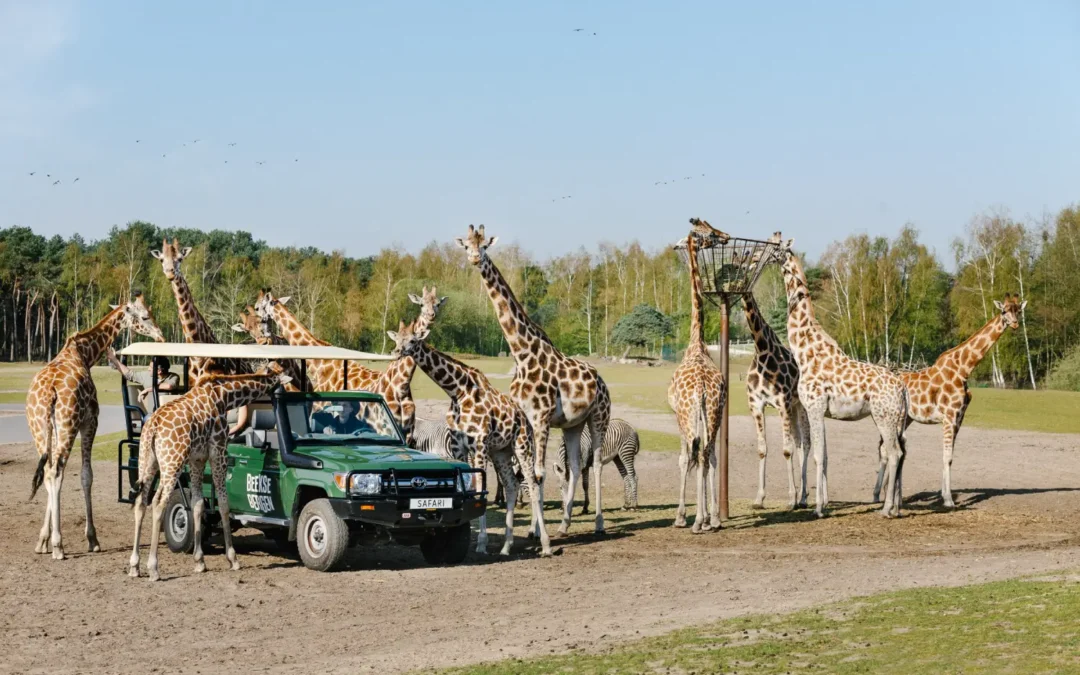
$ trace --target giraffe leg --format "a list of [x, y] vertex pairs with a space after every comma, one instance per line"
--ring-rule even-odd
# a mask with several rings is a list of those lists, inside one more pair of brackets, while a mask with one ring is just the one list
[[191, 510], [192, 514], [193, 546], [194, 573], [202, 573], [206, 571], [202, 541], [202, 525], [206, 502], [202, 487], [206, 461], [206, 457], [190, 457], [189, 462], [189, 477]]
[[[558, 534], [563, 537], [567, 534], [571, 520], [573, 499], [576, 493], [578, 483], [581, 477], [581, 462], [580, 443], [581, 427], [574, 429], [563, 429], [563, 435], [567, 450], [567, 470], [568, 474], [567, 489], [564, 497], [562, 521], [558, 529]], [[534, 426], [537, 448], [541, 443], [541, 435], [546, 444], [548, 431], [546, 427], [541, 431]]]
[[679, 502], [674, 527], [678, 528], [682, 528], [686, 527], [686, 486], [690, 468], [688, 450], [688, 444], [683, 437], [681, 444], [679, 463], [681, 480], [680, 483]]
[[147, 561], [147, 568], [150, 581], [160, 581], [158, 553], [158, 547], [165, 506], [175, 486], [176, 480], [175, 470], [162, 468], [158, 490], [153, 500], [151, 531], [149, 543], [150, 549]]
[[101, 548], [99, 544], [93, 519], [92, 501], [91, 497], [93, 481], [92, 456], [92, 449], [96, 433], [96, 425], [97, 421], [96, 416], [93, 421], [83, 426], [80, 434], [82, 457], [81, 483], [85, 505], [86, 519], [85, 532], [87, 539], [89, 552], [100, 552]]
[[581, 515], [587, 515], [589, 512], [590, 501], [589, 496], [589, 475], [591, 467], [587, 466], [583, 460], [582, 465], [581, 476], [583, 495], [583, 505], [581, 511]]
[[809, 420], [812, 450], [814, 454], [817, 472], [815, 516], [824, 517], [824, 509], [827, 502], [826, 472], [826, 460], [827, 454], [824, 418], [826, 402], [822, 399], [814, 405], [812, 409], [807, 410]]
[[500, 451], [492, 453], [492, 461], [496, 471], [502, 480], [506, 502], [505, 513], [505, 525], [504, 544], [500, 551], [500, 555], [506, 556], [510, 554], [514, 539], [514, 513], [517, 502], [517, 480], [507, 452]]
[[878, 425], [887, 458], [887, 465], [885, 479], [885, 499], [881, 514], [887, 518], [899, 516], [898, 489], [898, 480], [900, 476], [902, 452], [899, 443], [897, 429], [890, 427], [889, 423], [883, 421]]
[[602, 446], [607, 430], [609, 422], [610, 406], [609, 402], [605, 404], [603, 400], [598, 400], [596, 409], [587, 421], [590, 431], [592, 448], [591, 449], [595, 497], [595, 527], [594, 532], [601, 535], [605, 533], [602, 504], [602, 471], [603, 467]]
[[[230, 525], [230, 512], [226, 487], [226, 439], [223, 434], [219, 441], [212, 444], [209, 461], [210, 461], [213, 484], [218, 505], [218, 509], [221, 520], [226, 556], [233, 571], [238, 571], [240, 567], [232, 540], [232, 529]], [[201, 479], [196, 477], [196, 481]]]
[[529, 428], [523, 423], [518, 430], [515, 445], [515, 454], [521, 467], [531, 506], [532, 518], [530, 529], [530, 536], [534, 534], [540, 538], [542, 558], [552, 555], [549, 536], [547, 532], [543, 514], [543, 483], [538, 481], [535, 470], [529, 470], [533, 465], [532, 446], [528, 434]]
[[884, 445], [884, 438], [879, 438], [878, 453], [879, 465], [874, 489], [872, 502], [876, 504], [881, 502], [880, 496], [887, 465], [887, 457]]
[[153, 440], [144, 435], [140, 450], [138, 484], [140, 488], [134, 498], [135, 531], [133, 541], [133, 549], [129, 561], [129, 577], [138, 578], [139, 574], [139, 551], [142, 525], [146, 510], [150, 490], [154, 477], [158, 470], [158, 463], [156, 455], [152, 450]]
[[751, 508], [759, 509], [764, 508], [766, 475], [767, 444], [764, 413], [763, 412], [764, 404], [755, 401], [750, 411], [754, 421], [757, 435], [757, 442], [759, 461], [758, 489]]
[[46, 491], [44, 520], [35, 549], [35, 553], [44, 554], [49, 553], [49, 544], [51, 532], [51, 528], [52, 516], [51, 512], [52, 504], [52, 486], [51, 469], [46, 466], [43, 482]]
[[708, 475], [705, 486], [706, 492], [710, 497], [710, 517], [708, 525], [708, 529], [715, 530], [721, 529], [722, 525], [719, 514], [720, 510], [720, 501], [718, 479], [717, 480], [719, 447], [719, 433], [717, 433], [715, 441], [708, 446], [709, 452], [707, 457], [708, 463]]
[[64, 560], [64, 555], [61, 536], [60, 515], [60, 498], [67, 454], [66, 452], [57, 458], [51, 469], [51, 477], [49, 468], [46, 469], [46, 478], [49, 482], [52, 489], [48, 494], [50, 502], [49, 509], [51, 524], [50, 542], [52, 558], [56, 560]]
[[708, 517], [708, 496], [706, 490], [706, 464], [704, 457], [698, 456], [696, 464], [696, 490], [697, 496], [695, 521], [691, 527], [691, 531], [696, 534], [702, 532]]
[[[786, 473], [788, 478], [789, 490], [788, 509], [797, 509], [798, 500], [795, 471], [793, 456], [796, 450], [795, 429], [797, 422], [792, 413], [795, 412], [789, 407], [782, 407], [779, 411], [783, 436], [783, 452], [786, 464]], [[762, 482], [762, 489], [765, 483]]]
[[800, 401], [796, 398], [795, 407], [795, 416], [797, 435], [799, 446], [799, 460], [800, 464], [799, 471], [801, 478], [801, 486], [798, 504], [799, 508], [806, 508], [808, 499], [808, 484], [807, 475], [811, 445], [809, 420], [807, 414]]
[[952, 420], [946, 419], [943, 423], [943, 468], [941, 488], [941, 495], [944, 507], [949, 508], [955, 508], [951, 487], [951, 464], [952, 466], [955, 437], [959, 429], [959, 425]]
[[128, 575], [133, 578], [138, 578], [139, 574], [139, 553], [141, 530], [142, 524], [146, 509], [145, 501], [141, 494], [137, 494], [135, 498], [134, 510], [135, 522], [135, 529], [133, 541], [133, 549], [129, 561], [129, 566]]
[[[484, 439], [471, 439], [473, 442], [474, 450], [472, 454], [472, 467], [486, 471], [487, 457]], [[478, 518], [478, 530], [476, 550], [477, 553], [486, 553], [488, 542], [487, 523], [486, 512]]]

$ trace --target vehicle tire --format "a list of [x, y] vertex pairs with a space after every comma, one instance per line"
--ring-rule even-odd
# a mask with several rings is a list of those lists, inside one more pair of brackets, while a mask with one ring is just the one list
[[344, 558], [349, 542], [349, 533], [347, 525], [334, 511], [328, 499], [320, 498], [307, 503], [302, 509], [297, 529], [297, 546], [303, 564], [310, 569], [321, 571], [331, 571], [339, 567]]
[[456, 565], [462, 563], [467, 556], [471, 542], [471, 531], [470, 524], [467, 522], [449, 529], [445, 534], [446, 539], [445, 552], [445, 564]]
[[471, 532], [469, 523], [467, 523], [443, 530], [425, 537], [421, 543], [420, 548], [426, 562], [433, 565], [446, 564], [455, 565], [465, 561], [471, 541]]
[[186, 496], [181, 488], [173, 490], [167, 502], [163, 516], [163, 523], [162, 527], [169, 550], [175, 553], [189, 554], [193, 552], [194, 534], [194, 523], [192, 511], [184, 502]]

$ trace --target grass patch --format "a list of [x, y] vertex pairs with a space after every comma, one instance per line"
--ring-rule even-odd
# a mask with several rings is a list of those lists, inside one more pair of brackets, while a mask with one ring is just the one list
[[1038, 391], [979, 388], [971, 390], [972, 400], [965, 415], [964, 425], [987, 428], [1018, 429], [1042, 432], [1069, 433], [1080, 433], [1080, 392], [1045, 390]]
[[681, 439], [679, 435], [665, 432], [659, 432], [643, 429], [637, 429], [639, 437], [641, 451], [656, 452], [679, 452]]
[[857, 673], [966, 672], [1080, 673], [1080, 631], [1075, 620], [1080, 612], [1080, 584], [1074, 582], [1018, 580], [954, 588], [915, 589], [878, 595], [783, 616], [754, 616], [676, 631], [663, 636], [618, 645], [600, 654], [578, 653], [477, 665], [443, 672], [483, 675], [559, 673], [563, 674], [610, 673], [774, 673], [797, 672]]
[[[1, 363], [0, 368], [0, 403], [10, 403], [23, 404], [33, 376], [42, 368], [43, 364], [9, 363]], [[93, 367], [91, 372], [98, 394], [99, 405], [118, 405], [122, 404], [121, 377], [119, 373], [106, 366]]]

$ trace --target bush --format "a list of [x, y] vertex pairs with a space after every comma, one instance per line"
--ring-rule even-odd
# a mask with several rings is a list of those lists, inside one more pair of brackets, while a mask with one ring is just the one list
[[1058, 361], [1047, 377], [1046, 386], [1051, 389], [1074, 391], [1080, 391], [1080, 345], [1076, 345], [1065, 357]]

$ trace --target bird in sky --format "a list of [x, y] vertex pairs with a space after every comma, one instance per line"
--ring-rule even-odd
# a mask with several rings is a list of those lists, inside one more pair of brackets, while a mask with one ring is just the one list
[[51, 174], [46, 174], [47, 179], [48, 178], [51, 178]]
[[256, 161], [256, 164], [259, 165], [264, 165], [265, 163], [265, 161]]
[[199, 139], [194, 139], [193, 143], [197, 143], [201, 140]]
[[224, 160], [226, 161], [223, 163], [227, 164], [228, 162], [228, 160]]
[[35, 175], [36, 172], [29, 172], [30, 177], [31, 176]]
[[80, 180], [79, 177], [76, 177], [73, 182], [73, 183], [77, 183]]
[[163, 153], [162, 156], [162, 158], [165, 158], [166, 156], [167, 155]]
[[235, 146], [238, 144], [235, 142], [231, 142], [233, 143], [229, 143], [228, 146], [231, 147]]
[[53, 184], [54, 186], [59, 184], [62, 182], [59, 180], [57, 180], [53, 182]]
[[138, 139], [135, 140], [136, 143], [140, 143], [141, 141]]
[[572, 30], [575, 32], [580, 32], [584, 30], [583, 28], [576, 28]]
[[743, 215], [749, 215], [751, 211], [750, 210], [746, 210], [745, 214]]
[[294, 158], [294, 162], [298, 162], [299, 161], [297, 157], [295, 160]]

